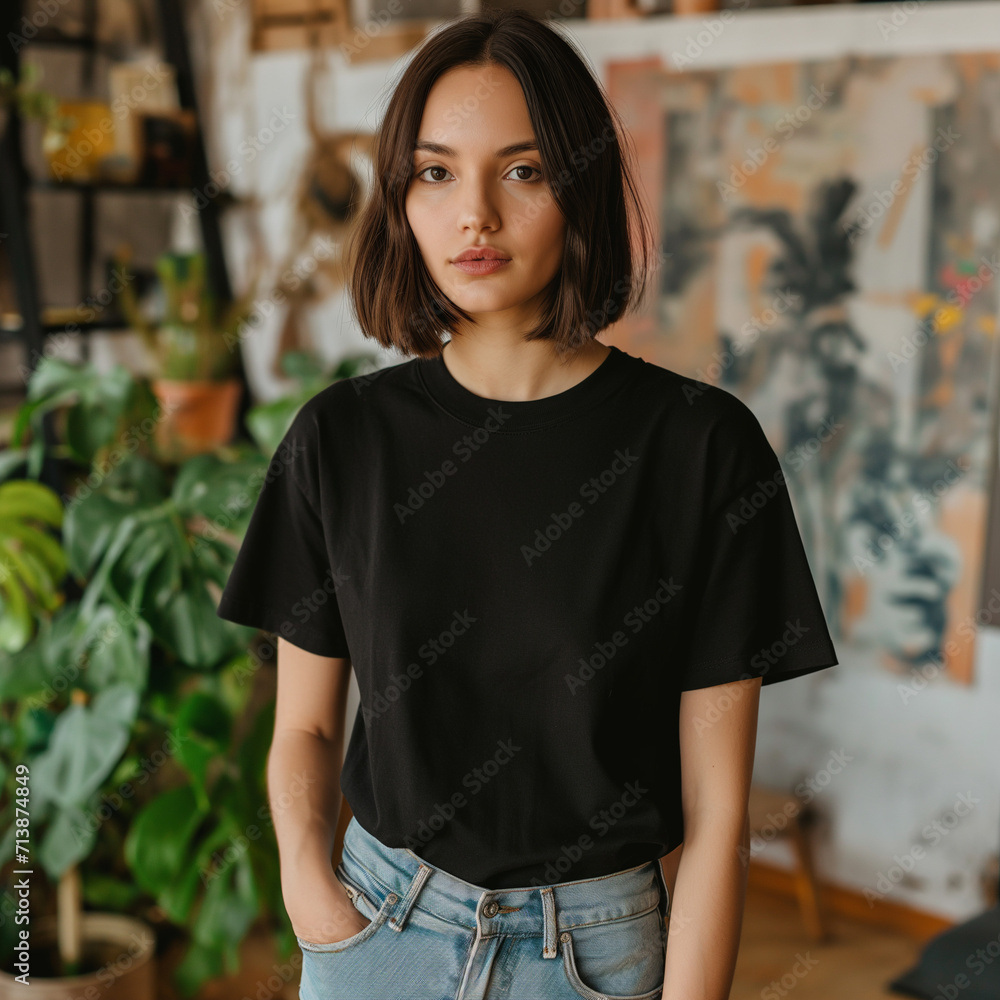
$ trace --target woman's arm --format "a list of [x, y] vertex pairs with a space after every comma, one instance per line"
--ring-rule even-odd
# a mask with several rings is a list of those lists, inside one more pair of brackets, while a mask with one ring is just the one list
[[282, 895], [295, 933], [304, 940], [319, 943], [341, 940], [361, 930], [369, 921], [356, 910], [333, 871], [332, 856], [341, 801], [339, 781], [343, 757], [346, 705], [351, 667], [349, 659], [318, 656], [278, 638], [278, 677], [274, 734], [267, 765], [268, 796], [279, 850]]
[[728, 1000], [734, 974], [740, 938], [749, 862], [750, 836], [747, 810], [755, 749], [761, 677], [682, 692], [680, 707], [680, 745], [685, 836], [670, 909], [664, 984], [661, 1000]]

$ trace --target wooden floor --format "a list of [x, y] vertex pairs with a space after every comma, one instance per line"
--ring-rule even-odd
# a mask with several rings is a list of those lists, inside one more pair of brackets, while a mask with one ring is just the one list
[[899, 933], [829, 913], [830, 940], [820, 945], [811, 944], [804, 930], [796, 901], [750, 886], [748, 891], [739, 956], [730, 1000], [776, 1000], [792, 993], [794, 1000], [870, 1000], [903, 995], [887, 990], [885, 984], [916, 963], [922, 946]]
[[[795, 1000], [871, 1000], [901, 996], [885, 989], [885, 983], [909, 967], [919, 958], [920, 944], [901, 934], [833, 914], [829, 914], [830, 940], [822, 945], [811, 944], [804, 930], [795, 900], [749, 885], [739, 954], [731, 1000], [776, 1000], [790, 996]], [[198, 1000], [243, 1000], [247, 998], [266, 998], [270, 1000], [298, 1000], [297, 971], [288, 965], [282, 967], [273, 954], [273, 943], [253, 935], [244, 942], [244, 967], [239, 975], [208, 985], [199, 995]], [[159, 1000], [179, 1000], [161, 977]]]

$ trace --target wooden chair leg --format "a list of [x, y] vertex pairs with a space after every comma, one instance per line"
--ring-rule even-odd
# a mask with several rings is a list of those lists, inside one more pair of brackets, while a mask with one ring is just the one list
[[820, 905], [819, 890], [815, 875], [811, 846], [807, 833], [797, 816], [790, 825], [790, 831], [798, 861], [795, 877], [796, 890], [807, 932], [816, 943], [827, 939], [828, 935]]

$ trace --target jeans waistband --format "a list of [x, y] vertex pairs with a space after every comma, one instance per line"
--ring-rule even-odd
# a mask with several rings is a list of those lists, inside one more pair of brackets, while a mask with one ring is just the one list
[[484, 936], [498, 934], [544, 934], [544, 957], [555, 957], [557, 933], [577, 927], [642, 914], [658, 906], [662, 918], [666, 915], [669, 899], [659, 862], [654, 860], [622, 871], [587, 879], [536, 886], [495, 889], [474, 885], [428, 863], [409, 849], [386, 847], [352, 816], [344, 837], [344, 862], [363, 868], [384, 890], [383, 896], [395, 893], [398, 898], [390, 924], [401, 931], [411, 909], [415, 906]]

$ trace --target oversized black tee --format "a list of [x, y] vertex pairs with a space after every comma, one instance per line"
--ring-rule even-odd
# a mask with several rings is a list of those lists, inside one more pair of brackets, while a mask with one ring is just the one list
[[341, 773], [341, 789], [359, 823], [387, 846], [408, 848], [433, 865], [487, 889], [538, 885], [601, 876], [658, 858], [684, 841], [678, 725], [680, 692], [760, 676], [766, 685], [838, 664], [778, 460], [753, 412], [733, 394], [612, 348], [597, 370], [566, 391], [531, 401], [496, 401], [477, 396], [452, 377], [442, 357], [412, 360], [329, 385], [303, 405], [273, 458], [219, 607], [220, 618], [266, 630], [318, 655], [351, 659], [361, 694]]

